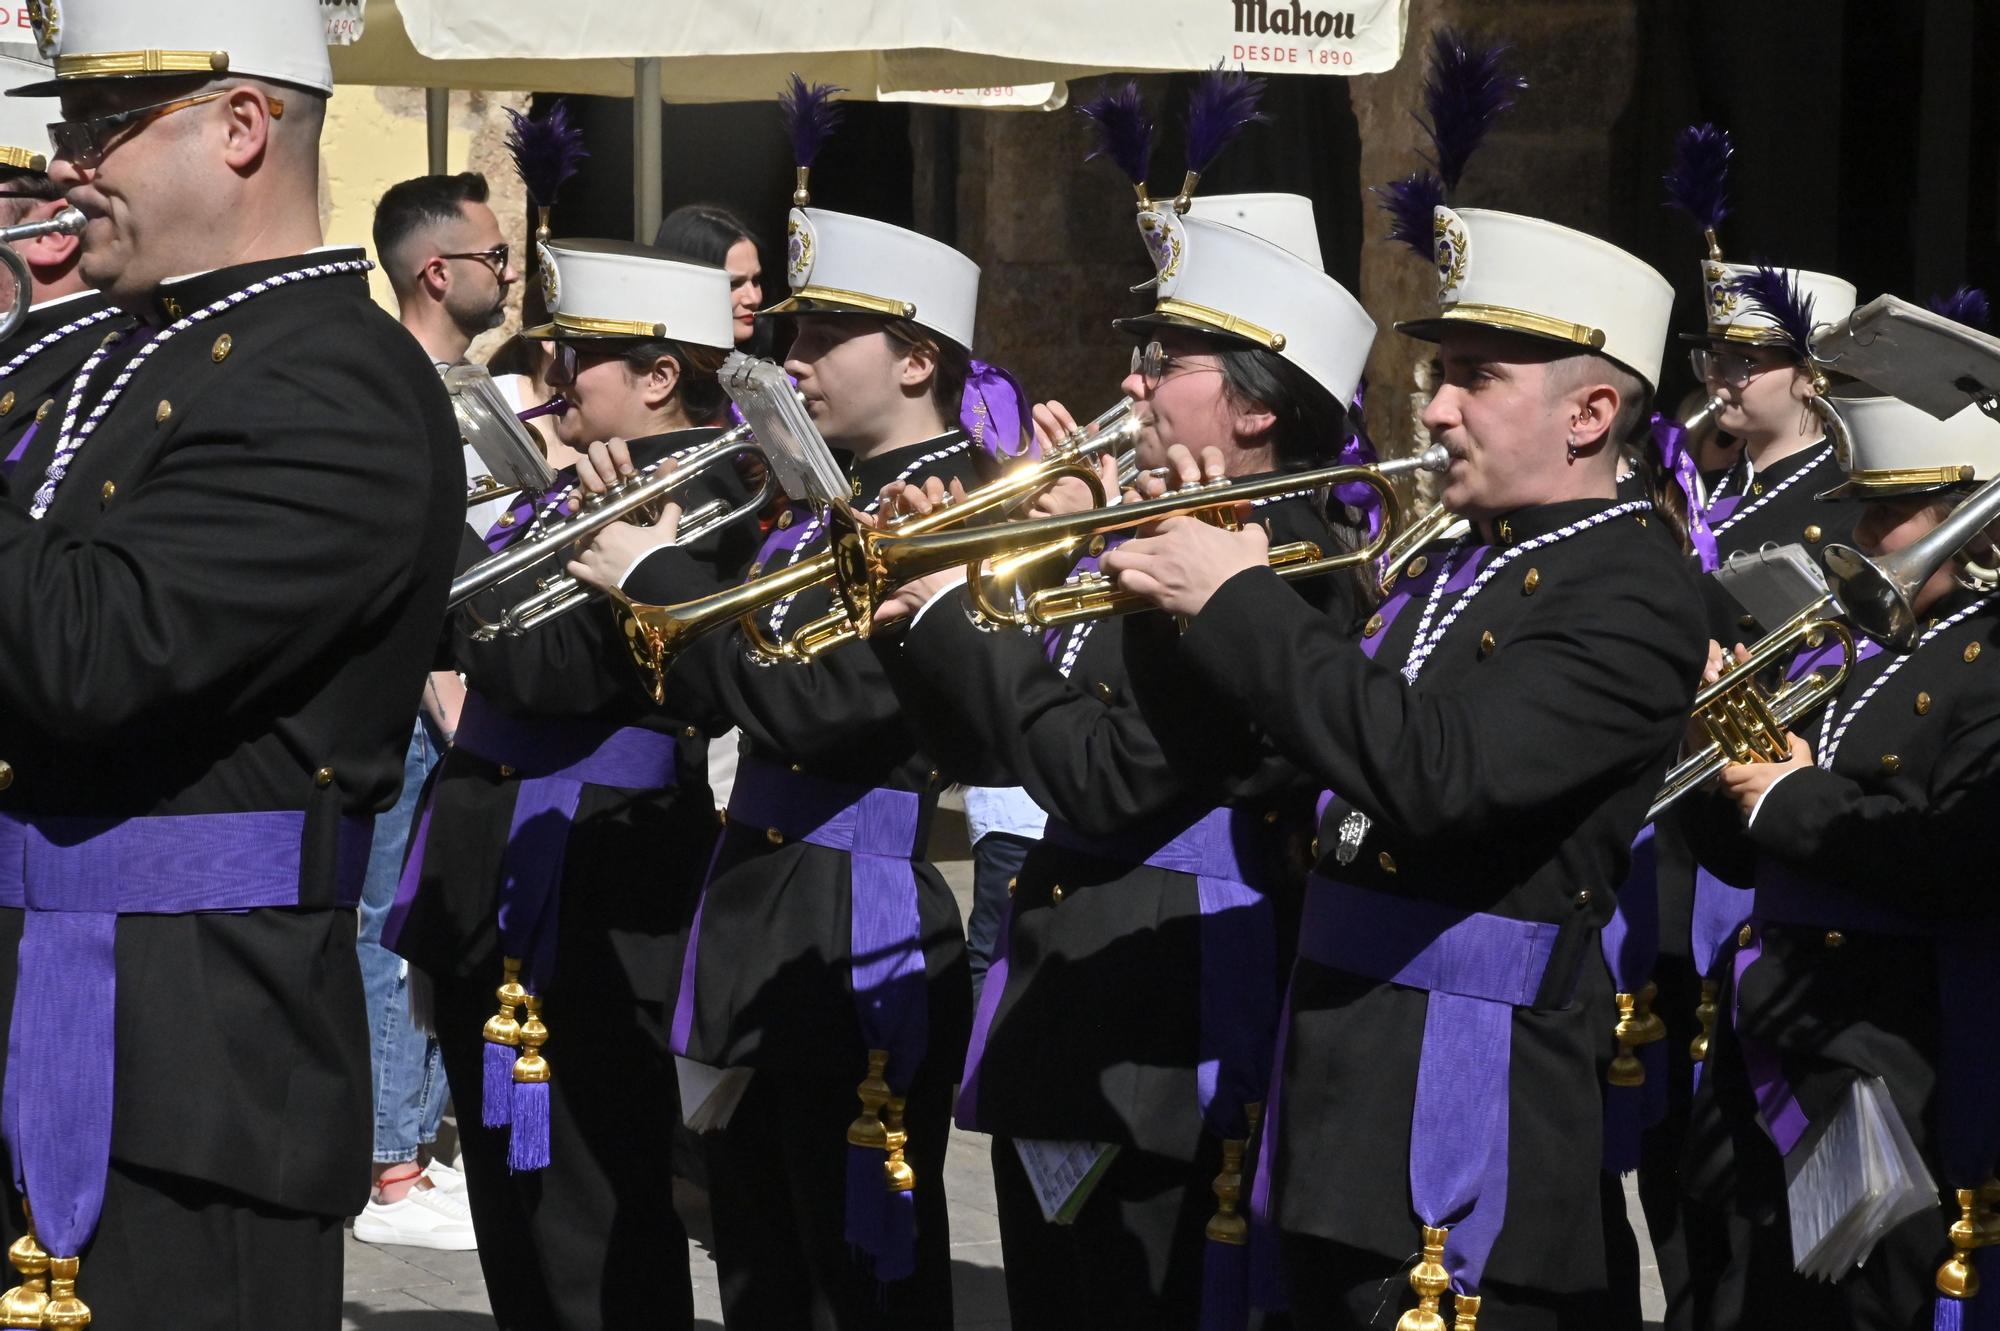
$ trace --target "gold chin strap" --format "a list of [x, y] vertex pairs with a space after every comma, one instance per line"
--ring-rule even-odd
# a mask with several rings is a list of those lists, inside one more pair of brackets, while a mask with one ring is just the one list
[[1849, 483], [1859, 487], [1897, 488], [1956, 484], [1975, 480], [1975, 467], [1967, 465], [1924, 468], [1855, 469], [1847, 474]]

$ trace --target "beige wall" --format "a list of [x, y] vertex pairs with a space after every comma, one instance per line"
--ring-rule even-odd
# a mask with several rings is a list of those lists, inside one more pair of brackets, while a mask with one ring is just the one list
[[[330, 102], [322, 142], [321, 211], [328, 244], [356, 244], [373, 251], [370, 236], [376, 203], [389, 186], [429, 171], [424, 90], [411, 88], [340, 87]], [[527, 94], [452, 93], [447, 170], [481, 170], [492, 188], [491, 202], [507, 236], [523, 234], [524, 194], [504, 145], [509, 123], [502, 107], [526, 108]], [[473, 345], [475, 359], [519, 326], [519, 286], [510, 294], [508, 323]], [[371, 288], [378, 302], [393, 313], [396, 307], [387, 279], [379, 269], [371, 274]]]

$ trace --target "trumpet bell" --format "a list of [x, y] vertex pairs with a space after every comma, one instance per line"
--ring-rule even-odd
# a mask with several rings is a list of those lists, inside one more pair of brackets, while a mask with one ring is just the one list
[[53, 234], [80, 235], [88, 220], [77, 208], [66, 207], [53, 217], [41, 221], [0, 228], [0, 264], [7, 272], [12, 290], [6, 294], [7, 304], [0, 316], [0, 342], [11, 336], [26, 317], [33, 302], [33, 280], [25, 259], [11, 247], [14, 243]]

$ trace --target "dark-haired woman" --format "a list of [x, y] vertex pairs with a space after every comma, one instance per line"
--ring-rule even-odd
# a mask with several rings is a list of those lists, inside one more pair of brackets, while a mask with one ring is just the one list
[[729, 274], [735, 347], [751, 355], [766, 356], [771, 352], [770, 330], [759, 326], [756, 317], [763, 303], [763, 277], [760, 243], [745, 224], [731, 211], [714, 204], [698, 203], [680, 206], [667, 215], [656, 232], [655, 247], [670, 256], [723, 269]]
[[[1011, 1313], [1017, 1326], [1100, 1329], [1246, 1325], [1252, 1259], [1247, 1237], [1252, 1151], [1268, 1077], [1301, 851], [1312, 820], [1313, 792], [1240, 722], [1188, 695], [1172, 619], [1155, 614], [1083, 622], [1044, 633], [981, 632], [951, 574], [904, 587], [894, 611], [917, 616], [907, 635], [879, 646], [908, 707], [951, 758], [961, 779], [1021, 783], [1050, 819], [1014, 883], [1003, 942], [983, 990], [957, 1116], [962, 1127], [990, 1133]], [[1128, 322], [1141, 340], [1122, 388], [1138, 405], [1138, 464], [1190, 481], [1287, 473], [1329, 461], [1346, 438], [1344, 412], [1375, 329], [1333, 279], [1274, 247], [1214, 228], [1189, 249], [1236, 278], [1208, 280], [1239, 295], [1227, 313], [1266, 327], [1276, 318], [1251, 292], [1285, 289], [1285, 326], [1315, 326], [1288, 357], [1230, 332], [1208, 299]], [[1305, 489], [1256, 506], [1274, 539], [1337, 546], [1317, 493]], [[1059, 1158], [1074, 1169], [1109, 1160], [1093, 1186], [1070, 1195], [1036, 1177]], [[1348, 580], [1326, 575], [1301, 586], [1344, 620]], [[1046, 511], [1081, 507], [1082, 485], [1069, 481], [1041, 502]], [[1043, 439], [1068, 416], [1052, 406], [1037, 413]], [[903, 506], [924, 512], [939, 494], [903, 493]]]
[[[704, 768], [709, 720], [670, 691], [665, 708], [654, 707], [601, 607], [569, 613], [523, 635], [482, 642], [472, 633], [562, 566], [555, 554], [545, 566], [479, 596], [453, 641], [470, 693], [457, 735], [432, 784], [390, 925], [396, 948], [432, 981], [435, 1023], [459, 1115], [474, 1224], [495, 1320], [508, 1331], [693, 1324], [685, 1235], [672, 1206], [671, 1133], [678, 1103], [667, 1038], [678, 949], [717, 827]], [[529, 334], [554, 340], [551, 382], [571, 404], [557, 430], [573, 449], [617, 437], [641, 466], [686, 453], [717, 435], [707, 427], [725, 401], [714, 373], [733, 338], [723, 271], [670, 261], [638, 245], [579, 241], [550, 244], [557, 300], [550, 324]], [[747, 563], [756, 534], [741, 522], [686, 548], [690, 576], [721, 586]], [[555, 495], [517, 506], [496, 547], [562, 517]], [[743, 497], [732, 471], [723, 466], [690, 483], [688, 503]]]

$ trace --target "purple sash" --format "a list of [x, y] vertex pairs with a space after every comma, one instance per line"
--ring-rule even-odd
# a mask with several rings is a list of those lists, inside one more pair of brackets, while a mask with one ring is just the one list
[[40, 420], [31, 423], [4, 458], [0, 460], [0, 477], [10, 476], [26, 452], [39, 429]]
[[[580, 719], [524, 719], [508, 716], [475, 692], [467, 695], [453, 746], [490, 763], [512, 767], [521, 778], [500, 870], [498, 921], [503, 956], [521, 961], [524, 992], [537, 997], [554, 975], [561, 878], [572, 824], [585, 784], [637, 790], [664, 790], [677, 784], [678, 747], [673, 737], [655, 731]], [[484, 1047], [481, 1116], [486, 1127], [510, 1127], [509, 1166], [518, 1173], [547, 1166], [549, 1156], [546, 1080], [521, 1080], [512, 1046], [489, 1043]], [[395, 946], [422, 880], [434, 799], [427, 799], [410, 844], [396, 898], [384, 927], [384, 946]]]
[[1455, 1292], [1473, 1293], [1503, 1222], [1507, 1197], [1512, 1009], [1536, 1004], [1561, 927], [1458, 909], [1422, 899], [1393, 896], [1313, 874], [1309, 881], [1299, 940], [1300, 956], [1323, 966], [1429, 993], [1412, 1116], [1410, 1156], [1412, 1207], [1426, 1225], [1450, 1229], [1445, 1258]]
[[960, 426], [976, 448], [1003, 462], [1025, 454], [1039, 456], [1039, 449], [1030, 432], [1024, 443], [1023, 426], [1030, 416], [1026, 396], [1016, 378], [1005, 368], [972, 359], [962, 392], [959, 417]]
[[1719, 565], [1717, 540], [1709, 524], [1711, 515], [1719, 520], [1728, 513], [1719, 508], [1712, 514], [1703, 509], [1699, 477], [1692, 451], [1688, 446], [1686, 429], [1678, 421], [1656, 412], [1651, 419], [1651, 439], [1660, 456], [1662, 467], [1672, 475], [1686, 502], [1688, 535], [1703, 572], [1713, 572]]
[[[318, 906], [300, 899], [306, 814], [287, 811], [106, 819], [0, 819], [0, 905], [25, 909], [0, 1120], [10, 1151], [15, 1184], [31, 1202], [37, 1236], [53, 1257], [78, 1256], [95, 1232], [103, 1204], [111, 1148], [114, 1102], [117, 921], [121, 915], [170, 915]], [[338, 828], [336, 898], [324, 907], [350, 909], [358, 902], [372, 834], [372, 818], [345, 818]]]
[[[894, 1094], [905, 1095], [928, 1046], [927, 987], [914, 865], [927, 797], [911, 791], [860, 787], [790, 770], [746, 756], [739, 768], [727, 811], [731, 824], [766, 828], [779, 841], [800, 841], [847, 853], [850, 861], [850, 974], [856, 1014], [866, 1048], [889, 1053], [884, 1076]], [[875, 1277], [889, 1283], [914, 1273], [914, 1195], [885, 1187], [882, 1151], [850, 1145], [845, 1228], [848, 1242], [873, 1259]], [[702, 918], [714, 873], [713, 864], [692, 924], [671, 1030], [672, 1052], [687, 1056], [693, 1024]]]

